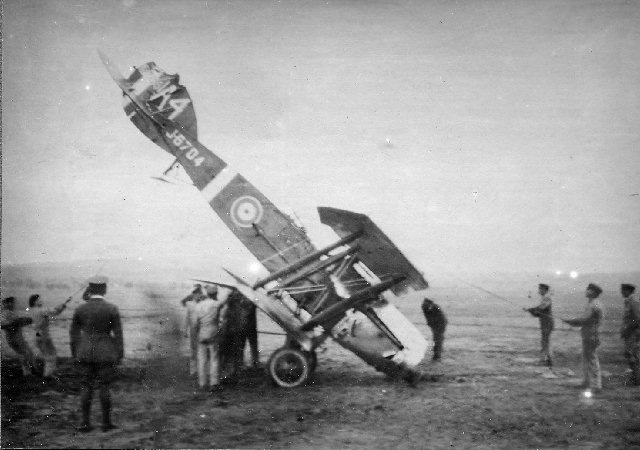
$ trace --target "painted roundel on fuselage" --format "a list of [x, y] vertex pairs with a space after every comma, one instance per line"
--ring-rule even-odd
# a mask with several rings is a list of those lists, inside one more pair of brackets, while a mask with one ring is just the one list
[[232, 203], [230, 210], [230, 216], [233, 223], [240, 227], [247, 228], [260, 221], [263, 215], [263, 207], [259, 200], [252, 196], [241, 196]]

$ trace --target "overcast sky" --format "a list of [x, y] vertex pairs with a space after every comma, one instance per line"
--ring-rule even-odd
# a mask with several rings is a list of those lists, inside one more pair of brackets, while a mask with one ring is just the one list
[[640, 3], [631, 1], [322, 1], [50, 1], [8, 0], [3, 2], [2, 263], [120, 258], [240, 267], [252, 259], [193, 187], [153, 181], [173, 160], [145, 137], [124, 117], [119, 91], [96, 55], [99, 47], [128, 74], [128, 67], [154, 61], [167, 72], [178, 73], [192, 95], [198, 119], [200, 141], [234, 166], [286, 212], [296, 211], [318, 246], [328, 244], [335, 236], [318, 222], [316, 206], [332, 206], [368, 214], [424, 272], [497, 271], [586, 272], [640, 270]]

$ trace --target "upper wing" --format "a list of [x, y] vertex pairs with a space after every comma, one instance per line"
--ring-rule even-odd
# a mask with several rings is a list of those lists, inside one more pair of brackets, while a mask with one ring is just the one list
[[361, 247], [357, 257], [378, 277], [392, 273], [400, 273], [408, 277], [403, 281], [389, 288], [397, 295], [404, 293], [410, 289], [419, 290], [426, 289], [429, 285], [422, 275], [383, 232], [365, 215], [335, 208], [319, 207], [318, 211], [322, 223], [331, 226], [338, 235], [342, 237], [362, 230], [362, 235], [356, 243]]

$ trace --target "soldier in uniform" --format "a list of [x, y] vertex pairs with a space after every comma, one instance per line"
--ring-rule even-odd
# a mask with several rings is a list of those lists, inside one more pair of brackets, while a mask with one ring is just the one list
[[4, 330], [8, 345], [16, 352], [20, 361], [23, 375], [27, 376], [32, 374], [34, 358], [33, 352], [25, 340], [21, 328], [32, 323], [32, 318], [19, 314], [15, 310], [15, 297], [7, 297], [2, 300], [2, 309], [1, 328]]
[[597, 285], [592, 283], [587, 286], [585, 294], [588, 300], [584, 314], [580, 317], [563, 321], [572, 326], [581, 327], [581, 331], [583, 351], [582, 358], [584, 377], [584, 382], [583, 386], [591, 390], [600, 390], [602, 386], [600, 368], [597, 351], [600, 344], [599, 335], [599, 330], [603, 317], [603, 310], [598, 298], [603, 290]]
[[46, 308], [42, 300], [38, 294], [34, 294], [29, 299], [29, 306], [35, 332], [35, 339], [36, 345], [41, 353], [44, 360], [44, 366], [43, 377], [46, 379], [51, 379], [56, 371], [57, 361], [57, 353], [49, 332], [49, 322], [50, 318], [58, 315], [63, 312], [71, 298], [68, 299], [63, 303], [53, 308]]
[[195, 309], [195, 313], [197, 326], [198, 346], [198, 382], [201, 389], [218, 388], [220, 383], [220, 360], [219, 362], [220, 327], [223, 317], [222, 309], [228, 299], [228, 295], [224, 298], [220, 299], [218, 296], [218, 290], [215, 285], [207, 287], [207, 297], [203, 298], [197, 305]]
[[224, 377], [222, 382], [235, 383], [244, 363], [244, 350], [247, 342], [249, 343], [253, 368], [259, 368], [259, 356], [257, 334], [256, 305], [238, 291], [234, 289], [229, 296], [226, 305], [223, 325], [220, 330], [220, 353], [221, 371]]
[[552, 368], [551, 342], [550, 341], [551, 334], [554, 328], [554, 319], [552, 315], [552, 300], [549, 291], [549, 286], [545, 284], [538, 284], [538, 292], [541, 297], [541, 301], [537, 306], [527, 309], [528, 312], [539, 319], [541, 331], [541, 362]]
[[102, 430], [106, 432], [115, 428], [111, 420], [110, 413], [111, 407], [110, 384], [115, 379], [115, 366], [120, 363], [124, 355], [123, 336], [119, 311], [116, 306], [104, 300], [107, 289], [107, 278], [95, 276], [88, 281], [88, 286], [85, 292], [86, 303], [77, 308], [74, 313], [70, 330], [70, 342], [72, 356], [79, 364], [83, 373], [81, 396], [82, 423], [77, 431], [88, 432], [92, 430], [90, 419], [91, 404], [94, 384], [98, 383], [100, 400], [102, 412]]
[[184, 298], [181, 302], [187, 309], [184, 326], [185, 337], [188, 337], [190, 341], [190, 365], [189, 363], [190, 375], [195, 376], [197, 373], [197, 361], [198, 347], [197, 324], [197, 318], [195, 312], [196, 306], [204, 297], [201, 286], [200, 284], [196, 284], [191, 294]]
[[434, 342], [432, 361], [439, 361], [441, 358], [443, 346], [445, 330], [448, 322], [444, 313], [436, 303], [426, 297], [422, 304], [422, 310], [428, 325], [431, 329]]
[[630, 284], [621, 284], [621, 293], [624, 300], [624, 313], [621, 330], [621, 336], [624, 340], [625, 346], [625, 356], [629, 364], [631, 371], [630, 385], [640, 386], [640, 301], [635, 294], [635, 286]]

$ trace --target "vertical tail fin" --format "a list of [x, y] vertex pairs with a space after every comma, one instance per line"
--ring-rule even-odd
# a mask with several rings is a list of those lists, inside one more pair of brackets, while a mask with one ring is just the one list
[[115, 66], [103, 53], [99, 54], [112, 77], [123, 91], [125, 112], [130, 119], [148, 138], [175, 157], [212, 208], [229, 228], [269, 271], [275, 271], [315, 250], [304, 231], [274, 205], [271, 201], [240, 174], [235, 171], [223, 160], [197, 140], [197, 124], [192, 101], [185, 87], [179, 83], [179, 76], [167, 74], [152, 62], [136, 67], [128, 78], [124, 78]]

